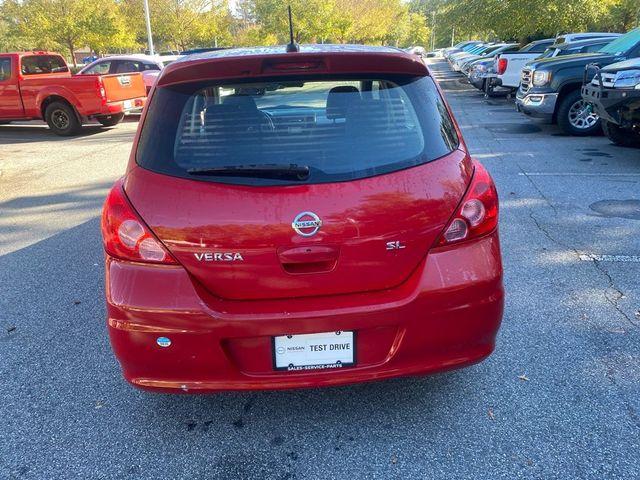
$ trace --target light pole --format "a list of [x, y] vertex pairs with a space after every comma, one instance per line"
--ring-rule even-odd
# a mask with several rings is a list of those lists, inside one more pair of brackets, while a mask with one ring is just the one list
[[154, 49], [151, 29], [149, 8], [148, 0], [144, 0], [144, 9], [146, 25], [148, 40], [148, 47], [150, 56], [155, 54]]

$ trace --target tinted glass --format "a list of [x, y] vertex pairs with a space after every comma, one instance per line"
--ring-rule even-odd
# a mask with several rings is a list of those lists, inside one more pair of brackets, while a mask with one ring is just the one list
[[545, 52], [550, 45], [554, 43], [553, 41], [548, 41], [550, 42], [543, 42], [535, 44], [530, 44], [526, 46], [521, 50], [526, 51], [533, 53], [540, 53]]
[[9, 58], [0, 58], [0, 81], [8, 80], [11, 76], [11, 59]]
[[116, 65], [114, 73], [127, 73], [140, 72], [144, 70], [143, 63], [136, 61], [123, 60], [115, 61]]
[[614, 55], [624, 53], [630, 50], [640, 42], [640, 28], [637, 28], [620, 37], [614, 40], [603, 47], [599, 50], [600, 52]]
[[22, 58], [22, 62], [21, 71], [23, 75], [42, 74], [53, 73], [68, 72], [68, 69], [62, 57], [51, 55], [37, 55], [33, 56], [27, 56]]
[[101, 75], [108, 74], [111, 64], [110, 60], [109, 61], [101, 62], [96, 64], [89, 68], [84, 71], [83, 74], [92, 75]]
[[151, 63], [146, 63], [143, 65], [145, 71], [156, 71], [160, 70], [160, 67], [158, 65]]
[[[184, 85], [160, 88], [153, 97], [143, 129], [137, 155], [137, 162], [145, 168], [170, 175], [229, 183], [264, 185], [295, 183], [320, 183], [364, 178], [418, 165], [445, 155], [457, 147], [458, 141], [452, 122], [430, 77], [374, 79], [365, 78], [270, 81], [266, 82], [204, 85]], [[311, 174], [304, 182], [288, 179], [218, 176], [194, 176], [189, 170], [222, 167], [271, 164], [286, 165], [292, 164], [308, 166]]]
[[482, 52], [481, 53], [482, 56], [486, 56], [497, 50], [501, 49], [503, 46], [498, 45], [496, 46], [492, 46], [487, 48]]
[[606, 44], [607, 43], [597, 43], [599, 44], [594, 44], [585, 46], [583, 47], [582, 52], [597, 52], [601, 50]]

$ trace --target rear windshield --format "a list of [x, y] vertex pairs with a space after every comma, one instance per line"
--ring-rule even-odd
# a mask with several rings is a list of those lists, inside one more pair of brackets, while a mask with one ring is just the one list
[[519, 52], [541, 53], [546, 51], [549, 46], [555, 42], [551, 41], [546, 42], [533, 42], [526, 45]]
[[[326, 78], [235, 83], [195, 84], [164, 87], [157, 90], [150, 104], [137, 152], [137, 161], [142, 167], [168, 175], [237, 184], [268, 185], [333, 182], [369, 177], [421, 164], [445, 155], [457, 147], [458, 141], [452, 122], [431, 78], [358, 78], [330, 79]], [[219, 173], [219, 169], [266, 165], [308, 167], [309, 175], [302, 179], [280, 178], [270, 173], [234, 175], [229, 172]]]
[[27, 56], [22, 58], [22, 62], [21, 71], [23, 75], [41, 74], [67, 72], [68, 68], [62, 58], [56, 55], [37, 55], [35, 56]]

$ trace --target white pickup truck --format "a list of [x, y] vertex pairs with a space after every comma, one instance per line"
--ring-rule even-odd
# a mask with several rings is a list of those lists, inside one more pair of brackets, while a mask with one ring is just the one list
[[499, 54], [495, 60], [495, 70], [497, 75], [492, 81], [492, 87], [499, 86], [507, 88], [517, 89], [519, 85], [521, 72], [522, 67], [530, 61], [542, 55], [548, 47], [554, 44], [555, 39], [545, 39], [532, 42], [526, 45], [517, 52]]
[[492, 80], [491, 87], [499, 86], [516, 90], [519, 86], [522, 68], [531, 61], [545, 54], [549, 57], [577, 53], [584, 53], [596, 51], [600, 47], [620, 36], [620, 33], [598, 32], [584, 32], [567, 34], [559, 36], [554, 39], [545, 39], [532, 42], [517, 52], [500, 54], [495, 61], [496, 77]]

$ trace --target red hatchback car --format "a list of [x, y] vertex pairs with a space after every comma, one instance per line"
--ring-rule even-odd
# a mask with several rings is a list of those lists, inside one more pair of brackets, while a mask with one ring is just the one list
[[169, 65], [160, 76], [142, 118], [125, 176], [113, 186], [104, 206], [102, 228], [106, 258], [106, 294], [109, 334], [126, 379], [137, 387], [164, 391], [193, 392], [327, 386], [407, 375], [420, 375], [466, 366], [482, 360], [493, 351], [502, 316], [504, 295], [498, 229], [498, 198], [491, 177], [480, 163], [471, 159], [440, 90], [420, 58], [392, 48], [326, 45], [301, 47], [299, 52], [286, 52], [284, 47], [227, 50], [190, 56]]

